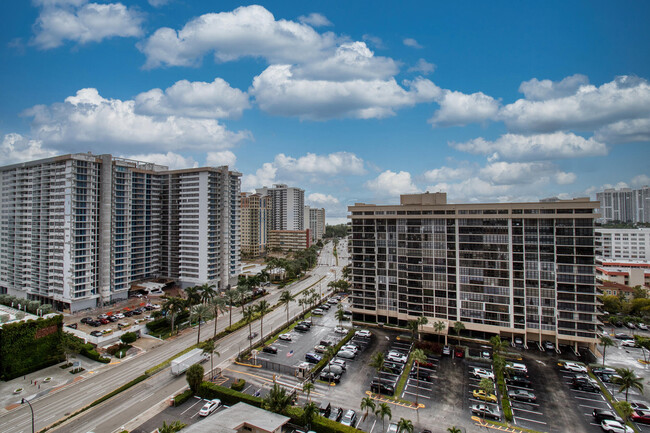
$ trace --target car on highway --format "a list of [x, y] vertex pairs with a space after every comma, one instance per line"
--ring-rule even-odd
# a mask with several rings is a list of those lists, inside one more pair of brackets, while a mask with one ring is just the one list
[[490, 379], [494, 381], [495, 377], [493, 372], [489, 370], [481, 368], [474, 368], [471, 373], [472, 376], [479, 379], [486, 378]]
[[355, 332], [355, 336], [357, 337], [364, 338], [370, 338], [372, 335], [370, 331], [368, 330], [360, 330]]
[[321, 361], [322, 357], [322, 356], [315, 353], [309, 352], [305, 354], [305, 360], [308, 362], [313, 363], [317, 363]]
[[338, 354], [336, 355], [338, 358], [349, 359], [354, 359], [356, 356], [355, 352], [345, 351], [342, 350], [336, 353]]
[[565, 369], [572, 372], [586, 373], [588, 369], [584, 366], [573, 362], [565, 362], [564, 366], [564, 370]]
[[253, 339], [257, 337], [258, 335], [258, 333], [256, 332], [252, 332], [252, 333], [248, 335], [248, 339], [252, 340]]
[[508, 391], [508, 396], [511, 400], [515, 400], [531, 402], [536, 402], [536, 395], [529, 391], [521, 389], [513, 389]]
[[470, 406], [472, 413], [479, 416], [496, 420], [500, 420], [500, 416], [496, 410], [484, 404], [478, 404]]
[[340, 334], [347, 334], [348, 330], [342, 327], [337, 327], [339, 326], [335, 327], [334, 332]]
[[265, 346], [262, 350], [262, 352], [272, 354], [277, 354], [278, 352], [278, 351], [277, 347], [273, 346]]
[[482, 389], [477, 389], [473, 390], [472, 394], [474, 398], [490, 402], [496, 403], [497, 399], [496, 395], [490, 393], [486, 393], [486, 391]]
[[613, 433], [634, 433], [634, 431], [631, 427], [623, 425], [619, 421], [611, 420], [603, 420], [601, 423], [601, 428], [604, 432]]
[[342, 425], [353, 427], [357, 426], [356, 425], [357, 420], [357, 416], [355, 411], [350, 409], [346, 412], [341, 421], [340, 421]]
[[208, 416], [218, 409], [221, 405], [221, 401], [218, 399], [214, 399], [205, 403], [204, 405], [199, 412], [199, 416], [204, 417]]
[[287, 333], [283, 333], [285, 334], [280, 334], [278, 337], [279, 340], [286, 341], [292, 341], [292, 337], [291, 334]]

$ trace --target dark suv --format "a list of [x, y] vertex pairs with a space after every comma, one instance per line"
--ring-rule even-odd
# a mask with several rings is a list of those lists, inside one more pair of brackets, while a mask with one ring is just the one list
[[589, 392], [600, 392], [600, 388], [598, 386], [587, 380], [583, 380], [575, 379], [573, 381], [573, 388], [576, 389]]
[[600, 424], [603, 420], [614, 420], [619, 421], [620, 419], [614, 412], [610, 410], [600, 409], [594, 409], [592, 413], [593, 416], [596, 422], [596, 423]]
[[261, 350], [265, 353], [277, 354], [278, 350], [276, 347], [272, 346], [266, 346]]
[[393, 395], [395, 391], [393, 385], [377, 380], [373, 380], [370, 385], [370, 390], [375, 393], [380, 394], [389, 395]]
[[530, 388], [532, 385], [530, 380], [524, 377], [520, 376], [513, 376], [507, 379], [506, 378], [506, 383], [510, 385], [518, 386], [523, 387]]

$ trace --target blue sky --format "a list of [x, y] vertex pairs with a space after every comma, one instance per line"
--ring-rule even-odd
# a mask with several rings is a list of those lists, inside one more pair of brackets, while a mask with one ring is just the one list
[[451, 202], [535, 200], [551, 196], [569, 197], [591, 195], [605, 186], [638, 186], [650, 183], [650, 50], [646, 47], [650, 39], [649, 2], [472, 2], [355, 2], [265, 2], [250, 5], [225, 1], [149, 0], [97, 3], [85, 0], [34, 0], [32, 2], [1, 2], [0, 165], [65, 153], [90, 151], [154, 161], [174, 168], [227, 164], [242, 172], [243, 191], [280, 182], [305, 188], [308, 204], [326, 207], [329, 222], [344, 221], [346, 206], [355, 202], [396, 203], [401, 192], [446, 191]]

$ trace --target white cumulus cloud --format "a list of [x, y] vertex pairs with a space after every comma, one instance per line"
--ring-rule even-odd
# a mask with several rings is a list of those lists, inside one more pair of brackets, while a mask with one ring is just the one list
[[456, 91], [445, 90], [442, 95], [437, 101], [440, 107], [429, 121], [433, 126], [463, 126], [470, 123], [481, 122], [494, 119], [499, 111], [499, 101], [481, 92], [466, 94]]
[[473, 171], [470, 167], [460, 167], [456, 168], [448, 167], [442, 167], [426, 171], [423, 175], [424, 179], [429, 182], [447, 182], [451, 180], [457, 180], [465, 178], [470, 177]]
[[8, 165], [10, 164], [55, 156], [58, 152], [53, 149], [44, 148], [41, 140], [33, 140], [16, 133], [9, 133], [4, 136], [0, 148], [0, 165]]
[[547, 79], [541, 80], [534, 78], [528, 81], [522, 82], [518, 90], [525, 95], [526, 99], [536, 101], [540, 101], [573, 95], [581, 86], [590, 84], [587, 76], [579, 74], [570, 76], [566, 77], [559, 82], [555, 82]]
[[60, 46], [67, 40], [83, 44], [91, 42], [99, 42], [106, 38], [117, 37], [140, 37], [143, 33], [141, 26], [143, 19], [142, 15], [132, 8], [128, 8], [121, 3], [112, 3], [102, 4], [83, 1], [40, 1], [35, 3], [42, 8], [34, 25], [35, 34], [32, 43], [42, 49], [50, 49]]
[[242, 177], [242, 191], [251, 191], [256, 188], [260, 188], [264, 186], [272, 186], [276, 181], [277, 168], [271, 163], [268, 162], [263, 164], [261, 168], [257, 169], [254, 174], [244, 174]]
[[32, 117], [32, 136], [46, 144], [77, 148], [81, 145], [104, 149], [108, 146], [119, 147], [126, 153], [132, 145], [150, 146], [158, 150], [201, 149], [208, 150], [228, 148], [251, 136], [249, 132], [232, 132], [213, 119], [195, 119], [177, 116], [155, 117], [135, 113], [135, 101], [103, 98], [95, 88], [86, 88], [78, 91], [75, 96], [70, 96], [62, 103], [56, 103], [49, 106], [37, 105], [25, 111], [26, 115]]
[[412, 48], [416, 48], [418, 49], [423, 48], [415, 39], [411, 38], [406, 38], [402, 40], [404, 45]]
[[317, 13], [312, 13], [308, 15], [298, 17], [298, 20], [302, 23], [307, 24], [313, 27], [331, 26], [333, 25], [323, 14]]
[[317, 193], [312, 193], [307, 196], [307, 201], [313, 204], [321, 206], [326, 205], [330, 205], [339, 204], [339, 200], [335, 197], [329, 194]]
[[599, 140], [611, 143], [621, 143], [642, 142], [646, 142], [650, 141], [650, 118], [639, 118], [641, 119], [622, 120], [602, 127], [596, 130], [595, 138]]
[[320, 155], [309, 153], [303, 156], [297, 158], [281, 154], [276, 155], [273, 164], [284, 172], [288, 172], [310, 174], [315, 174], [338, 175], [343, 174], [360, 175], [365, 174], [364, 163], [362, 159], [352, 153], [346, 152], [337, 152], [325, 155]]
[[367, 188], [379, 196], [386, 197], [395, 197], [404, 194], [415, 193], [419, 191], [417, 187], [413, 182], [410, 173], [405, 171], [395, 172], [387, 170], [379, 174], [377, 178], [370, 180], [365, 183], [366, 188]]
[[425, 75], [427, 75], [433, 72], [434, 72], [436, 65], [432, 63], [427, 62], [424, 58], [420, 58], [415, 65], [409, 68], [407, 72], [416, 72], [421, 73]]
[[181, 80], [164, 90], [157, 88], [138, 94], [135, 99], [135, 110], [137, 114], [158, 115], [171, 115], [191, 117], [220, 118], [237, 118], [241, 116], [243, 110], [250, 107], [248, 95], [240, 90], [232, 87], [221, 78], [215, 78], [214, 82], [192, 82], [185, 80]]
[[526, 161], [582, 157], [587, 156], [599, 156], [607, 154], [607, 145], [592, 138], [587, 139], [572, 133], [556, 132], [548, 134], [520, 135], [516, 134], [506, 134], [493, 141], [489, 141], [482, 138], [474, 139], [464, 143], [450, 143], [451, 146], [458, 150], [474, 154], [490, 155], [492, 159], [522, 160]]
[[237, 159], [235, 154], [232, 151], [226, 150], [225, 151], [213, 152], [208, 152], [206, 158], [206, 164], [209, 166], [213, 166], [215, 167], [227, 165], [230, 168], [234, 167]]
[[569, 184], [574, 182], [576, 178], [575, 174], [560, 171], [554, 164], [547, 162], [506, 162], [500, 161], [491, 163], [480, 169], [478, 177], [494, 185], [508, 185], [513, 186], [538, 182], [542, 179], [545, 183], [551, 181], [561, 184]]

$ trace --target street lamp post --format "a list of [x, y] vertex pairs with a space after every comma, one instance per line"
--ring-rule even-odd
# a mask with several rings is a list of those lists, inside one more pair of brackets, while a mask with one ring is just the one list
[[22, 398], [21, 403], [22, 404], [26, 403], [29, 405], [31, 412], [32, 429], [32, 433], [35, 433], [35, 424], [33, 407], [32, 407], [30, 402], [24, 398]]

